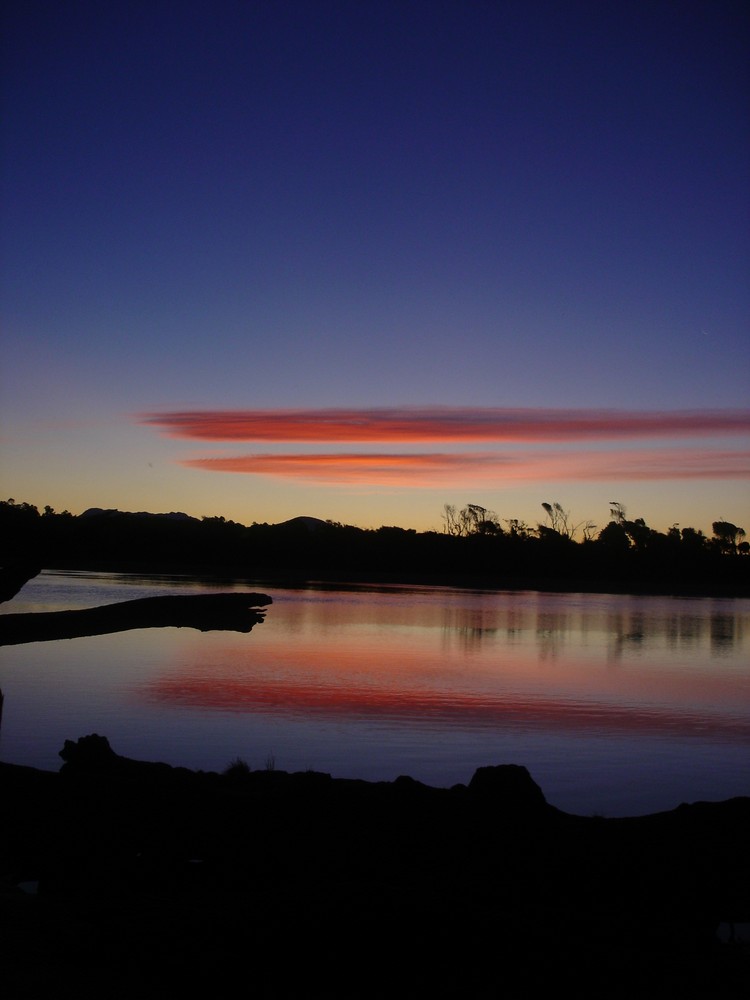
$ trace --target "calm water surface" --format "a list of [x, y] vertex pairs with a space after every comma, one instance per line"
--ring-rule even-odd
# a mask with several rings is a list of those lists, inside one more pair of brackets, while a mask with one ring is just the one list
[[477, 766], [499, 763], [525, 764], [551, 803], [572, 812], [629, 815], [671, 808], [682, 802], [750, 794], [750, 601], [481, 591], [407, 587], [281, 589], [271, 585], [214, 586], [185, 579], [46, 572], [28, 584], [3, 612], [89, 607], [139, 596], [236, 589], [266, 591], [275, 599], [265, 621], [249, 634], [154, 629], [0, 649], [0, 684], [5, 694], [0, 756], [7, 761], [57, 769], [63, 740], [95, 732], [106, 734], [119, 754], [206, 769], [222, 769], [239, 755], [255, 768], [316, 769], [338, 776], [391, 780], [403, 773], [440, 787], [468, 781]]

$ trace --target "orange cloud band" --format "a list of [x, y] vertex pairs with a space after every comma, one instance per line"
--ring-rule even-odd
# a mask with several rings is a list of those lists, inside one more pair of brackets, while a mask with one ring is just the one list
[[516, 408], [438, 408], [409, 408], [189, 411], [144, 414], [139, 419], [173, 437], [213, 441], [426, 443], [431, 442], [553, 442], [658, 437], [746, 434], [750, 432], [750, 410], [631, 411]]
[[676, 449], [669, 450], [604, 453], [538, 453], [518, 454], [477, 452], [471, 453], [355, 454], [271, 454], [189, 459], [182, 462], [186, 466], [207, 471], [254, 474], [343, 485], [381, 485], [405, 487], [430, 487], [443, 485], [469, 476], [474, 484], [485, 482], [497, 484], [516, 480], [613, 481], [624, 480], [727, 479], [750, 479], [750, 452]]

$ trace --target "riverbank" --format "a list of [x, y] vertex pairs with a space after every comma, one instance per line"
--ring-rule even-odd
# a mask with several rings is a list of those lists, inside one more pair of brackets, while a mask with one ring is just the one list
[[0, 908], [6, 997], [75, 993], [79, 996], [169, 995], [179, 989], [209, 989], [218, 996], [241, 987], [253, 996], [430, 997], [522, 997], [542, 989], [570, 987], [580, 996], [678, 995], [740, 996], [750, 983], [750, 958], [745, 945], [721, 943], [716, 928], [750, 919], [750, 798], [682, 806], [670, 812], [630, 820], [575, 817], [551, 807], [524, 767], [480, 768], [468, 784], [437, 790], [408, 778], [376, 783], [339, 779], [315, 772], [251, 771], [239, 761], [222, 775], [129, 760], [116, 755], [102, 738], [66, 742], [59, 774], [0, 763], [5, 818], [0, 833], [3, 888]]
[[21, 562], [73, 570], [206, 575], [284, 582], [318, 580], [465, 587], [502, 590], [534, 590], [730, 597], [750, 597], [750, 553], [741, 528], [723, 520], [715, 522], [712, 539], [691, 528], [673, 526], [665, 533], [650, 528], [641, 520], [613, 519], [595, 535], [578, 541], [545, 525], [531, 526], [512, 520], [470, 531], [418, 531], [391, 526], [369, 529], [303, 517], [276, 524], [239, 524], [220, 517], [204, 518], [91, 509], [78, 516], [39, 511], [32, 505], [0, 502], [0, 526], [6, 536], [4, 563]]
[[750, 599], [750, 585], [745, 580], [724, 582], [707, 579], [665, 578], [552, 577], [543, 575], [425, 572], [416, 567], [388, 572], [358, 572], [354, 570], [304, 573], [259, 566], [250, 573], [246, 565], [238, 564], [232, 567], [203, 563], [186, 567], [184, 563], [161, 563], [127, 560], [68, 560], [44, 567], [49, 572], [82, 573], [115, 573], [124, 575], [178, 577], [202, 580], [221, 586], [241, 584], [253, 587], [304, 589], [309, 587], [334, 589], [384, 587], [435, 587], [503, 592], [534, 591], [542, 593], [578, 593], [730, 599]]

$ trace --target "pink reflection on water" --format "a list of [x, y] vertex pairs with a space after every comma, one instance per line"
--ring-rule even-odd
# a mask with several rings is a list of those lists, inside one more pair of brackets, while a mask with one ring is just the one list
[[435, 588], [422, 600], [415, 591], [406, 602], [396, 589], [376, 595], [294, 595], [287, 603], [281, 595], [264, 625], [254, 632], [250, 645], [222, 637], [202, 657], [182, 658], [167, 675], [151, 681], [144, 693], [149, 700], [166, 705], [266, 715], [275, 719], [313, 716], [335, 720], [389, 720], [400, 725], [457, 728], [520, 727], [548, 732], [583, 732], [704, 738], [750, 744], [750, 672], [743, 666], [744, 618], [727, 614], [697, 615], [694, 603], [581, 595], [442, 594]]
[[391, 690], [352, 685], [341, 686], [287, 682], [245, 682], [222, 678], [163, 681], [150, 687], [151, 697], [177, 705], [241, 712], [264, 712], [281, 716], [321, 714], [330, 718], [343, 716], [353, 720], [372, 716], [474, 727], [478, 725], [539, 727], [547, 730], [646, 733], [676, 736], [701, 736], [726, 740], [750, 739], [750, 721], [703, 712], [689, 713], [660, 708], [647, 709], [594, 702], [559, 701], [514, 696], [493, 700], [477, 695], [453, 693], [444, 694], [405, 689]]

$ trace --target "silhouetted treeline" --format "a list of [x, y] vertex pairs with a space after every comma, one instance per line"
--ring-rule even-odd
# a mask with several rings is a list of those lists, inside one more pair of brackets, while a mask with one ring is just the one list
[[181, 514], [136, 514], [113, 511], [90, 511], [78, 516], [13, 501], [0, 502], [1, 564], [34, 563], [47, 568], [210, 574], [293, 582], [308, 580], [421, 583], [506, 588], [645, 592], [750, 596], [750, 557], [742, 529], [726, 521], [716, 521], [712, 538], [692, 528], [655, 531], [640, 518], [629, 522], [621, 509], [597, 534], [576, 541], [571, 534], [540, 524], [534, 529], [518, 521], [506, 521], [507, 527], [479, 520], [467, 532], [418, 531], [396, 527], [365, 529], [304, 517], [278, 524], [254, 524], [247, 526], [219, 517], [192, 518]]

